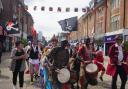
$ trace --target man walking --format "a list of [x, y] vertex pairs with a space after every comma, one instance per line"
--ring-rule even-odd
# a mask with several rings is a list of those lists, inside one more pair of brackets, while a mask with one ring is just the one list
[[123, 47], [122, 40], [123, 42], [123, 38], [122, 35], [117, 35], [115, 39], [116, 40], [115, 44], [110, 47], [109, 51], [110, 63], [108, 65], [107, 70], [107, 74], [112, 76], [112, 87], [111, 85], [112, 89], [117, 89], [117, 83], [116, 85], [117, 80], [117, 76], [119, 75], [121, 79], [121, 85], [120, 89], [125, 89], [126, 81], [127, 81], [128, 67], [126, 61], [126, 57], [127, 55]]

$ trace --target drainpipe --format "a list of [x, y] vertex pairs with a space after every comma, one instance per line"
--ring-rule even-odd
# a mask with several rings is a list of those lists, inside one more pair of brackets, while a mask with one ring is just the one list
[[107, 0], [105, 0], [105, 29], [104, 33], [108, 32], [107, 31]]
[[126, 5], [125, 4], [126, 0], [124, 0], [124, 11], [123, 22], [123, 28], [125, 28], [125, 7]]

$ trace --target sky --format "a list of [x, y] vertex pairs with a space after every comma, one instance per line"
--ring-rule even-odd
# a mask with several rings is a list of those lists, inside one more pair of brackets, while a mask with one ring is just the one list
[[[78, 16], [78, 18], [84, 14], [81, 9], [89, 5], [89, 1], [91, 0], [25, 0], [25, 4], [28, 5], [28, 10], [31, 14], [34, 20], [34, 26], [37, 31], [38, 32], [42, 32], [43, 36], [46, 37], [47, 40], [51, 38], [54, 34], [59, 34], [57, 33], [62, 32], [61, 26], [58, 23], [59, 20], [61, 20], [72, 17], [77, 16]], [[61, 7], [62, 8], [62, 12], [57, 12], [57, 7]], [[68, 7], [72, 10], [70, 12], [65, 12], [66, 7]], [[73, 10], [75, 7], [79, 8], [79, 12], [74, 12]], [[53, 7], [53, 11], [51, 12], [50, 13], [48, 9], [49, 7]], [[45, 11], [41, 11], [41, 7], [43, 6], [45, 7]], [[37, 6], [37, 10], [35, 12], [33, 9], [34, 6]]]

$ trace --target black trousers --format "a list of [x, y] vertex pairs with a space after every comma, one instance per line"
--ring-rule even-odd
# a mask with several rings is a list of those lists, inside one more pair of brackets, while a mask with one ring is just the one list
[[118, 74], [119, 74], [121, 81], [121, 85], [120, 89], [125, 89], [125, 87], [127, 79], [127, 75], [124, 70], [123, 67], [118, 65], [117, 68], [116, 74], [112, 77], [112, 89], [117, 89], [117, 83], [116, 85]]
[[1, 60], [2, 54], [0, 51], [0, 63], [1, 65]]
[[17, 82], [17, 77], [19, 73], [19, 83], [20, 87], [23, 87], [24, 81], [24, 71], [20, 72], [18, 71], [14, 71], [13, 74], [13, 86], [14, 84], [16, 87]]

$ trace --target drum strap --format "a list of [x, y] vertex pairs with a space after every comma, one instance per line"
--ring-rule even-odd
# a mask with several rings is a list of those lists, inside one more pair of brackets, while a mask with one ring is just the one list
[[102, 64], [103, 66], [103, 64], [104, 63], [100, 62], [97, 61], [98, 64]]

